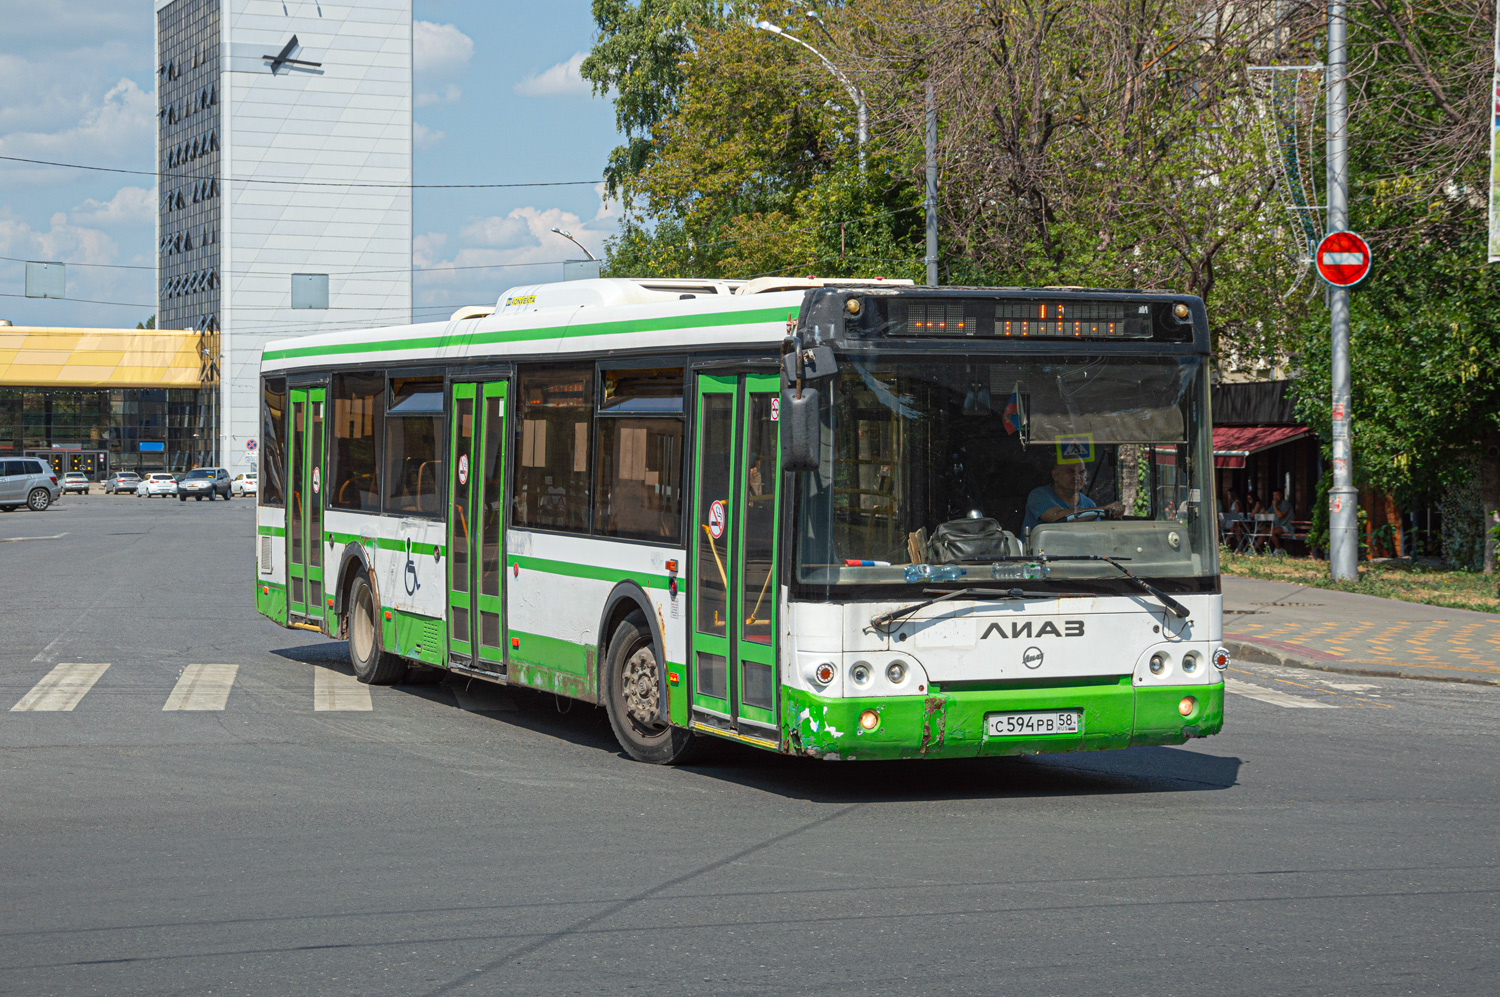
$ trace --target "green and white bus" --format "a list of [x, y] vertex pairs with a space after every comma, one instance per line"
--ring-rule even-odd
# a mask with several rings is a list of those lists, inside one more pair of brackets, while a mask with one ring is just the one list
[[1129, 291], [929, 288], [898, 282], [764, 278], [748, 281], [598, 279], [512, 288], [494, 306], [459, 311], [449, 321], [273, 341], [264, 351], [255, 595], [259, 612], [280, 624], [347, 639], [354, 672], [363, 682], [392, 682], [419, 665], [603, 705], [624, 750], [641, 761], [677, 762], [705, 735], [820, 759], [947, 758], [1178, 744], [1222, 728], [1224, 653], [1213, 492], [1206, 310], [1194, 296]]

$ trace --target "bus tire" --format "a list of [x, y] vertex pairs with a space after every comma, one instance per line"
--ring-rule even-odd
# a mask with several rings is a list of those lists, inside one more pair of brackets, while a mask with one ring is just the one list
[[406, 664], [400, 657], [382, 651], [373, 591], [368, 581], [362, 573], [356, 575], [351, 586], [346, 626], [350, 661], [356, 678], [362, 683], [383, 685], [400, 681], [406, 672]]
[[696, 740], [690, 732], [656, 721], [655, 712], [659, 697], [661, 664], [646, 619], [637, 611], [621, 621], [611, 637], [605, 663], [604, 698], [609, 719], [617, 740], [628, 755], [636, 760], [656, 764], [680, 764], [690, 760]]

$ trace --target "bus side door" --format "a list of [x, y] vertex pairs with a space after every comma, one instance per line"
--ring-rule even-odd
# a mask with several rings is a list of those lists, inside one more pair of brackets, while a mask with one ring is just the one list
[[698, 377], [696, 416], [696, 515], [693, 527], [693, 619], [692, 704], [695, 711], [742, 735], [771, 742], [779, 742], [775, 637], [779, 597], [777, 573], [781, 504], [779, 462], [779, 377], [771, 375], [702, 375]]
[[290, 388], [290, 445], [288, 449], [288, 473], [289, 493], [286, 508], [289, 620], [315, 624], [325, 631], [329, 630], [323, 585], [323, 559], [324, 543], [322, 527], [324, 456], [324, 409], [326, 389], [322, 387]]
[[494, 674], [506, 672], [503, 578], [507, 396], [507, 381], [452, 384], [449, 468], [448, 577], [449, 658], [454, 664]]

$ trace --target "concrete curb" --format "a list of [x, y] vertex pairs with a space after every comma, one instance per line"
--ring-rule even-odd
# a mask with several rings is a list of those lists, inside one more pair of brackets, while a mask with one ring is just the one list
[[1224, 644], [1232, 659], [1252, 663], [1270, 664], [1342, 674], [1381, 677], [1392, 677], [1415, 680], [1494, 686], [1500, 686], [1500, 675], [1482, 678], [1480, 674], [1464, 675], [1420, 667], [1348, 660], [1328, 661], [1317, 661], [1281, 650], [1264, 647], [1245, 640], [1225, 639]]

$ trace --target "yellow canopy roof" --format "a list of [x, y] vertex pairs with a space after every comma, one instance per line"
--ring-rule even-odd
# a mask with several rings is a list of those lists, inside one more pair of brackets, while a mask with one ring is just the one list
[[200, 356], [198, 332], [183, 330], [100, 329], [0, 326], [0, 385], [41, 387], [196, 388], [200, 383]]

